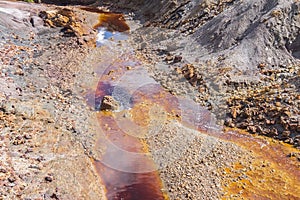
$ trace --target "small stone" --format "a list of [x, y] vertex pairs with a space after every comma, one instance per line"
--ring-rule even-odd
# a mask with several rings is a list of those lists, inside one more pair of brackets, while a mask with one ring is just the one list
[[50, 198], [55, 199], [59, 199], [57, 195], [58, 194], [53, 193], [50, 197]]
[[11, 184], [12, 183], [16, 181], [17, 180], [13, 177], [9, 177], [8, 180]]
[[31, 23], [33, 27], [39, 27], [43, 26], [44, 22], [42, 18], [36, 16], [32, 16], [34, 17], [31, 17], [30, 22]]
[[104, 95], [101, 105], [100, 110], [117, 110], [119, 109], [119, 105], [117, 101], [111, 96], [106, 95], [105, 97]]
[[253, 133], [256, 133], [256, 127], [254, 126], [248, 126], [247, 129]]
[[236, 108], [232, 108], [232, 109], [231, 113], [233, 118], [236, 119], [237, 115], [237, 109]]
[[276, 107], [280, 107], [281, 105], [281, 103], [280, 102], [276, 102], [275, 105]]
[[32, 139], [32, 136], [29, 134], [25, 134], [24, 138], [27, 139]]
[[175, 56], [174, 59], [174, 61], [172, 62], [176, 63], [181, 62], [182, 58], [182, 56]]
[[166, 56], [165, 60], [168, 62], [172, 61], [173, 59], [174, 58], [170, 55]]
[[283, 131], [282, 134], [283, 137], [289, 137], [290, 135], [290, 131]]
[[23, 70], [21, 68], [17, 68], [14, 74], [16, 75], [23, 76], [24, 74]]
[[114, 70], [110, 70], [107, 75], [109, 76], [115, 72]]
[[46, 176], [45, 179], [47, 182], [52, 182], [53, 180], [54, 179], [50, 176]]

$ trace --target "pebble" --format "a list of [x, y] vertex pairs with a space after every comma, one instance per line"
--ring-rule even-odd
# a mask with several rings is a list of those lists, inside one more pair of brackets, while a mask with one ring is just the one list
[[13, 177], [9, 177], [8, 180], [11, 184], [12, 183], [16, 181], [17, 180]]
[[45, 179], [47, 182], [52, 182], [53, 180], [52, 176], [46, 176]]
[[119, 108], [119, 103], [111, 96], [107, 95], [105, 96], [104, 96], [102, 101], [101, 103], [100, 110], [118, 110]]

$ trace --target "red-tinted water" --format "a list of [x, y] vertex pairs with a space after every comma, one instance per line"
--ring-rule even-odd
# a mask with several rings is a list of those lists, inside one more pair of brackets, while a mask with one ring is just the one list
[[[155, 166], [150, 156], [146, 150], [145, 144], [143, 144], [139, 138], [127, 133], [119, 126], [113, 113], [102, 111], [98, 115], [98, 119], [100, 127], [103, 133], [99, 138], [98, 145], [100, 149], [104, 147], [105, 151], [101, 158], [101, 162], [95, 162], [98, 173], [100, 174], [107, 191], [107, 198], [110, 200], [116, 199], [132, 200], [147, 199], [151, 200], [156, 199], [165, 199], [162, 189], [162, 184]], [[109, 87], [109, 83], [100, 81], [98, 85], [96, 95], [97, 99], [102, 99], [104, 95], [110, 95], [114, 87], [113, 86]]]
[[110, 200], [142, 200], [140, 199], [147, 200], [161, 200], [165, 199], [160, 189], [162, 186], [158, 177], [157, 172], [143, 173], [137, 173], [139, 174], [122, 172], [115, 170], [103, 165], [102, 163], [96, 163], [97, 170], [101, 175], [102, 180], [105, 185], [107, 192], [107, 198]]

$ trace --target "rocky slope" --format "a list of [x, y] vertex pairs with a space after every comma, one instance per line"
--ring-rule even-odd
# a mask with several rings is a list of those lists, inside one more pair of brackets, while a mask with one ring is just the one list
[[[123, 8], [128, 8], [130, 12], [135, 11], [137, 19], [142, 18], [145, 27], [136, 31], [136, 36], [134, 40], [141, 52], [153, 62], [148, 68], [154, 73], [154, 77], [172, 92], [183, 95], [188, 95], [208, 108], [217, 115], [219, 123], [231, 127], [235, 127], [247, 130], [251, 132], [268, 136], [287, 142], [299, 147], [299, 132], [300, 128], [299, 109], [299, 44], [299, 2], [295, 1], [247, 1], [232, 0], [228, 1], [149, 1], [145, 4], [134, 1], [120, 1], [111, 3], [112, 7], [118, 5]], [[192, 84], [188, 85], [182, 78], [186, 79]]]

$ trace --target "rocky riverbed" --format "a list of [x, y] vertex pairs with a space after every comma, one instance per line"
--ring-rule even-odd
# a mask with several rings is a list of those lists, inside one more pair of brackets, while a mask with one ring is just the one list
[[[299, 186], [300, 175], [299, 126], [299, 2], [290, 0], [273, 2], [228, 0], [224, 1], [146, 1], [105, 1], [85, 0], [67, 1], [46, 0], [41, 3], [30, 3], [11, 1], [0, 1], [0, 80], [0, 127], [1, 133], [0, 150], [0, 199], [134, 199], [134, 193], [139, 194], [138, 190], [129, 192], [124, 189], [133, 188], [135, 183], [142, 185], [147, 182], [144, 176], [131, 176], [120, 173], [121, 177], [97, 164], [109, 149], [99, 139], [103, 131], [117, 130], [114, 125], [102, 122], [109, 116], [111, 120], [122, 123], [123, 131], [130, 130], [132, 122], [139, 126], [138, 133], [126, 133], [131, 137], [139, 133], [152, 134], [137, 140], [146, 156], [150, 155], [154, 179], [159, 182], [153, 191], [160, 191], [162, 199], [300, 199]], [[126, 23], [131, 30], [125, 29], [126, 40], [108, 42], [96, 48], [97, 31], [94, 27], [101, 23], [113, 33], [121, 24]], [[99, 100], [104, 95], [115, 105], [114, 110], [100, 109]], [[127, 99], [128, 91], [136, 86], [140, 87], [127, 104], [120, 99]], [[122, 163], [121, 155], [108, 159], [113, 163]], [[105, 88], [109, 85], [98, 86], [101, 81], [123, 87]], [[114, 17], [107, 21], [103, 20], [102, 12], [110, 17], [109, 9]], [[111, 141], [126, 142], [129, 136]], [[151, 89], [151, 84], [158, 86]]]

